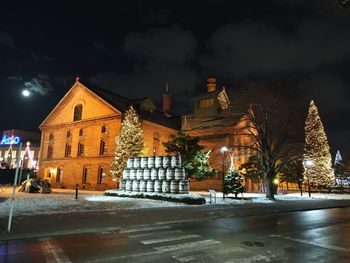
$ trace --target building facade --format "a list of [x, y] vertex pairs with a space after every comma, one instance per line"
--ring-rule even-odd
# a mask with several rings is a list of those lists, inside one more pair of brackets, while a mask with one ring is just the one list
[[102, 190], [108, 188], [113, 188], [117, 185], [110, 177], [110, 168], [114, 159], [115, 141], [116, 136], [119, 135], [124, 113], [130, 105], [134, 106], [139, 114], [144, 134], [144, 141], [147, 155], [166, 155], [162, 142], [166, 142], [171, 134], [175, 134], [180, 127], [180, 118], [174, 117], [157, 110], [152, 101], [148, 98], [133, 100], [122, 97], [109, 91], [98, 88], [91, 85], [85, 86], [78, 79], [58, 104], [41, 124], [40, 167], [38, 176], [49, 180], [55, 188], [72, 188], [79, 184], [80, 188]]

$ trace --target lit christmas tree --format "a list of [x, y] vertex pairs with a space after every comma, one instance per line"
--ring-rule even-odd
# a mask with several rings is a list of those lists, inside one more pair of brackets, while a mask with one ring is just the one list
[[131, 105], [125, 114], [125, 118], [122, 124], [120, 135], [116, 137], [115, 142], [116, 140], [115, 158], [112, 164], [111, 169], [111, 175], [113, 179], [117, 179], [121, 177], [124, 169], [126, 168], [128, 158], [133, 157], [141, 156], [143, 149], [144, 149], [143, 132], [139, 118], [136, 112]]
[[315, 184], [322, 185], [330, 185], [335, 183], [335, 180], [332, 167], [331, 166], [331, 159], [330, 148], [328, 143], [326, 134], [316, 106], [312, 100], [310, 104], [307, 118], [305, 124], [305, 140], [306, 140], [304, 152], [304, 180], [308, 181]]
[[237, 170], [233, 170], [229, 169], [227, 172], [227, 175], [225, 176], [224, 183], [224, 192], [226, 195], [232, 193], [236, 196], [234, 197], [237, 198], [238, 194], [241, 193], [245, 192], [246, 189], [245, 188], [241, 183], [243, 180], [242, 176], [241, 176]]
[[346, 178], [348, 174], [345, 168], [345, 165], [339, 150], [338, 150], [335, 157], [334, 166], [334, 172], [337, 184], [340, 184], [342, 187], [343, 185], [343, 180], [346, 179]]

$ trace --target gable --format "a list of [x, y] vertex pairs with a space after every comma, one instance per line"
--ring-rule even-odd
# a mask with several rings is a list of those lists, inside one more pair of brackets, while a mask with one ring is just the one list
[[107, 102], [102, 99], [81, 83], [77, 81], [61, 100], [55, 108], [51, 112], [39, 127], [50, 125], [64, 124], [73, 122], [74, 109], [78, 104], [82, 105], [82, 117], [81, 121], [94, 119], [104, 117], [115, 115], [121, 115], [121, 112], [116, 109]]

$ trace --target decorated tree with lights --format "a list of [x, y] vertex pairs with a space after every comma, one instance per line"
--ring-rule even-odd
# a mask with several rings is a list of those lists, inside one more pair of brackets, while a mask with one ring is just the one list
[[111, 175], [113, 179], [117, 179], [121, 177], [124, 169], [126, 168], [128, 158], [133, 157], [141, 156], [144, 148], [143, 132], [139, 118], [136, 112], [131, 105], [125, 114], [125, 118], [122, 123], [120, 135], [116, 137], [115, 142], [116, 142], [115, 157], [111, 167]]
[[308, 114], [305, 124], [305, 137], [304, 160], [304, 179], [312, 183], [319, 185], [327, 185], [334, 184], [335, 181], [333, 171], [331, 165], [331, 160], [330, 148], [327, 140], [327, 136], [324, 129], [321, 119], [319, 115], [318, 110], [313, 100], [310, 103]]
[[242, 176], [240, 175], [238, 171], [233, 169], [229, 169], [224, 179], [224, 192], [226, 195], [231, 193], [235, 195], [235, 198], [237, 198], [238, 194], [241, 193], [245, 192], [246, 189], [245, 188], [241, 183], [243, 180]]
[[343, 186], [343, 181], [348, 175], [348, 174], [345, 168], [345, 164], [343, 160], [339, 150], [338, 150], [335, 157], [334, 166], [334, 172], [337, 184], [340, 184], [340, 186]]

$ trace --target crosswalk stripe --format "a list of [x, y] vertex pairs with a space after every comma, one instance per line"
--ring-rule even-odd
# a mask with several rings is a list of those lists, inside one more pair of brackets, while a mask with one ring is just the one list
[[164, 246], [158, 247], [154, 247], [154, 249], [160, 251], [165, 252], [179, 250], [183, 249], [194, 248], [200, 246], [215, 244], [217, 244], [221, 243], [220, 241], [209, 239], [205, 240], [192, 242], [184, 243], [183, 243], [175, 245]]
[[200, 235], [194, 234], [189, 234], [191, 235], [174, 236], [169, 237], [165, 238], [152, 239], [148, 240], [144, 240], [140, 241], [142, 243], [146, 245], [151, 244], [166, 242], [173, 241], [181, 240], [186, 239], [202, 237]]
[[136, 234], [132, 235], [128, 235], [129, 238], [139, 238], [151, 236], [158, 235], [170, 235], [182, 233], [184, 232], [181, 230], [173, 230], [171, 231], [154, 232], [148, 233]]
[[58, 245], [55, 241], [48, 239], [41, 239], [40, 241], [40, 245], [44, 253], [46, 259], [46, 263], [71, 263], [70, 259], [67, 257], [63, 251]]
[[[201, 259], [203, 259], [207, 257], [207, 255], [199, 254], [193, 254], [195, 255], [191, 255], [183, 257], [172, 256], [172, 258], [173, 258], [179, 262], [181, 263], [185, 263], [193, 261], [197, 261], [197, 262]], [[206, 260], [202, 261], [205, 262], [205, 261]]]
[[165, 225], [162, 225], [158, 226], [150, 226], [137, 228], [131, 229], [129, 229], [121, 231], [121, 233], [132, 233], [145, 231], [158, 230], [166, 229], [170, 229], [172, 227]]

